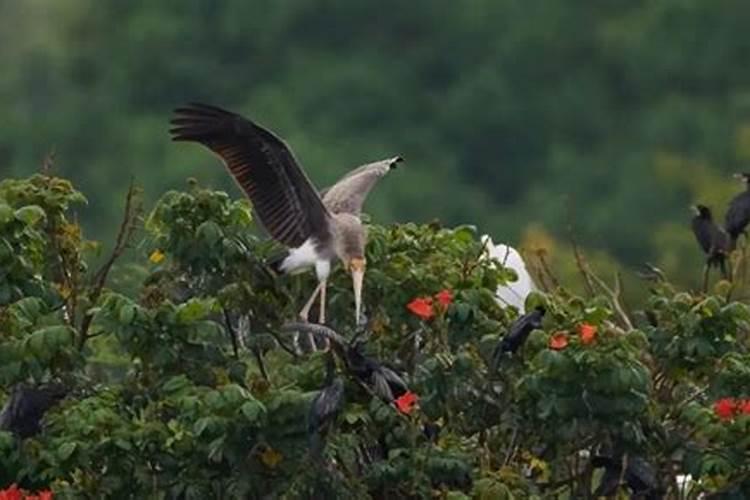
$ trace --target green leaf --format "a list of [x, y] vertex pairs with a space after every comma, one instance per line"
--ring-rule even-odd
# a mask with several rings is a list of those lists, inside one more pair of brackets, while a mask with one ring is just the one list
[[118, 316], [119, 322], [124, 325], [128, 325], [132, 323], [135, 317], [136, 307], [132, 304], [125, 304], [120, 308]]
[[4, 203], [0, 203], [0, 225], [6, 224], [12, 220], [14, 216], [12, 208], [8, 205]]
[[257, 422], [261, 416], [265, 413], [265, 408], [260, 402], [256, 401], [246, 401], [241, 407], [241, 411], [249, 421], [253, 422]]
[[15, 215], [16, 218], [29, 225], [33, 225], [46, 217], [44, 210], [40, 207], [36, 205], [29, 205], [16, 210]]
[[197, 299], [192, 299], [187, 302], [179, 306], [177, 312], [177, 322], [184, 324], [188, 324], [205, 317], [211, 312], [214, 302], [212, 301]]
[[217, 243], [223, 236], [223, 232], [219, 226], [215, 222], [211, 221], [206, 221], [199, 225], [196, 231], [196, 236], [202, 239], [209, 245], [213, 245]]
[[57, 454], [60, 460], [63, 461], [67, 460], [75, 451], [77, 446], [75, 442], [66, 442], [61, 445], [58, 449]]

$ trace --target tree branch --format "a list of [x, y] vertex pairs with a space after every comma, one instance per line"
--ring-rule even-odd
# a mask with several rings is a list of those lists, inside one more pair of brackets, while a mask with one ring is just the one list
[[[132, 178], [126, 195], [125, 202], [124, 213], [116, 239], [115, 245], [109, 257], [95, 274], [92, 280], [92, 290], [89, 296], [90, 305], [96, 304], [106, 284], [110, 271], [117, 260], [121, 257], [128, 247], [131, 240], [137, 228], [137, 219], [141, 212], [142, 206], [136, 198], [138, 191]], [[88, 338], [88, 333], [93, 317], [92, 313], [87, 313], [82, 320], [80, 331], [79, 348], [82, 348]]]

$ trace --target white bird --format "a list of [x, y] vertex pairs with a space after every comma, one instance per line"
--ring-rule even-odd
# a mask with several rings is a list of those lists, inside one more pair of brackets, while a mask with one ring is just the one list
[[512, 269], [517, 274], [517, 280], [511, 283], [499, 286], [496, 291], [496, 297], [499, 304], [506, 306], [512, 306], [518, 309], [520, 315], [525, 313], [525, 302], [528, 295], [537, 289], [533, 281], [519, 252], [512, 247], [504, 244], [495, 244], [490, 236], [485, 234], [480, 238], [485, 248], [485, 255], [489, 258], [499, 261], [504, 267]]

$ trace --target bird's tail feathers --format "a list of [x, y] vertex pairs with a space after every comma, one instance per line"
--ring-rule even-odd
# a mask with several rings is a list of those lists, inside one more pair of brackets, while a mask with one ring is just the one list
[[312, 431], [309, 435], [309, 453], [311, 458], [316, 461], [321, 459], [325, 445], [325, 438], [320, 432], [316, 431]]

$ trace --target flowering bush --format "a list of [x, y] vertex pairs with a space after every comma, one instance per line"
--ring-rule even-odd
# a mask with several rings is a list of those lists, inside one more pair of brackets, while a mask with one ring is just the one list
[[[330, 327], [343, 339], [333, 365], [327, 352], [297, 353], [286, 327], [316, 282], [312, 274], [278, 277], [265, 265], [275, 246], [256, 235], [248, 204], [193, 185], [187, 193], [166, 193], [147, 219], [147, 233], [133, 264], [119, 266], [116, 253], [98, 269], [90, 264], [97, 245], [87, 242], [68, 210], [84, 199], [64, 180], [40, 176], [0, 183], [0, 386], [6, 396], [16, 383], [59, 381], [71, 388], [69, 396], [45, 415], [42, 433], [23, 440], [0, 431], [0, 498], [81, 498], [174, 497], [185, 498], [592, 498], [618, 494], [697, 498], [702, 494], [739, 495], [749, 492], [750, 368], [748, 306], [722, 296], [682, 293], [663, 281], [651, 286], [648, 301], [631, 312], [610, 295], [577, 296], [561, 287], [530, 295], [526, 310], [544, 305], [545, 315], [518, 347], [506, 352], [496, 348], [519, 314], [496, 303], [495, 290], [514, 274], [483, 257], [482, 246], [472, 228], [407, 225], [370, 226], [364, 299], [368, 326], [360, 331], [350, 322], [353, 302], [350, 279], [342, 270], [332, 273], [328, 298]], [[327, 368], [342, 382], [342, 405], [311, 431], [310, 406], [327, 381]], [[126, 212], [121, 250], [140, 237]], [[677, 479], [690, 474], [695, 482], [688, 492]], [[394, 393], [388, 381], [401, 380], [408, 387]]]

